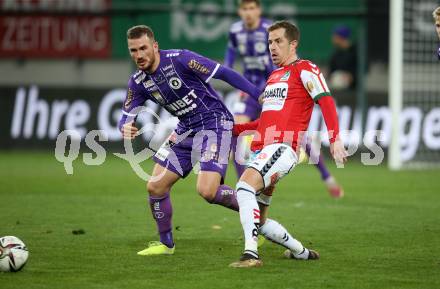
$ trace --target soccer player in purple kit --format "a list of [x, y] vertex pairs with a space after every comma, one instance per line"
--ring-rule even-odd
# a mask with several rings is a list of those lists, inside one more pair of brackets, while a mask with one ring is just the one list
[[[242, 60], [243, 66], [243, 75], [246, 78], [260, 89], [264, 90], [267, 78], [276, 67], [272, 61], [268, 47], [268, 35], [267, 28], [273, 23], [269, 20], [261, 17], [262, 12], [261, 5], [259, 0], [239, 0], [238, 14], [242, 20], [232, 24], [229, 34], [229, 39], [224, 62], [225, 66], [232, 68], [236, 57], [237, 52]], [[234, 107], [234, 119], [237, 124], [250, 122], [258, 118], [260, 114], [262, 106], [256, 99], [241, 92], [241, 99]], [[329, 193], [333, 197], [338, 198], [342, 197], [344, 193], [342, 188], [328, 170], [325, 165], [322, 155], [320, 155], [316, 166], [319, 171]], [[238, 163], [236, 157], [232, 158], [239, 178], [246, 167]], [[305, 150], [310, 157], [311, 147], [308, 143]], [[232, 149], [235, 157], [235, 150], [238, 149], [234, 142]], [[273, 188], [268, 188], [267, 195], [270, 195]]]
[[148, 100], [158, 103], [179, 120], [178, 126], [170, 137], [155, 154], [153, 159], [156, 163], [152, 174], [152, 178], [147, 184], [151, 212], [156, 222], [160, 237], [160, 242], [151, 242], [146, 249], [137, 253], [141, 255], [152, 255], [173, 254], [175, 247], [172, 234], [172, 207], [169, 193], [174, 183], [188, 175], [196, 162], [200, 161], [200, 171], [197, 181], [197, 191], [210, 203], [220, 205], [238, 211], [238, 206], [234, 189], [222, 184], [226, 171], [232, 138], [233, 117], [209, 83], [212, 78], [220, 79], [258, 99], [261, 92], [240, 74], [209, 59], [188, 50], [159, 50], [158, 44], [155, 40], [153, 31], [148, 26], [141, 25], [130, 28], [127, 32], [128, 51], [139, 70], [129, 78], [127, 95], [123, 105], [123, 115], [118, 125], [125, 138], [132, 139], [139, 133], [135, 123], [138, 108]]
[[[440, 41], [440, 6], [433, 11], [433, 15], [432, 13], [434, 19], [436, 31], [439, 39]], [[440, 60], [440, 42], [437, 51], [437, 55], [439, 60]]]
[[[259, 1], [253, 0], [240, 0], [239, 5], [238, 14], [242, 20], [232, 24], [229, 33], [229, 39], [224, 61], [224, 65], [228, 67], [233, 68], [237, 52], [242, 60], [244, 70], [242, 75], [263, 91], [267, 78], [276, 67], [273, 64], [267, 48], [267, 28], [272, 22], [261, 17], [261, 10]], [[258, 101], [242, 92], [240, 92], [240, 101], [234, 104], [233, 110], [235, 123], [246, 123], [258, 118], [261, 111], [261, 105]], [[234, 164], [239, 177], [245, 169], [245, 165], [239, 164], [234, 157]], [[235, 155], [236, 147], [235, 143], [232, 148]]]

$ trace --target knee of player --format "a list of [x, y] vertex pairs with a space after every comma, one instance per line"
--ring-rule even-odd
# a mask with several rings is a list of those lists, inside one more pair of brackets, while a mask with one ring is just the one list
[[211, 203], [214, 200], [217, 189], [217, 187], [209, 186], [205, 184], [198, 184], [197, 187], [197, 191], [201, 197], [202, 196], [207, 202]]
[[159, 197], [165, 195], [169, 190], [169, 188], [165, 188], [164, 186], [157, 182], [147, 182], [146, 187], [148, 192], [150, 196]]

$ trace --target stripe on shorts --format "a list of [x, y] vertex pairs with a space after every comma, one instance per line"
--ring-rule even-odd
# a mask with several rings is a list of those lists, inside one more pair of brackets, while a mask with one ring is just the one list
[[274, 153], [268, 161], [261, 170], [262, 177], [263, 176], [264, 176], [270, 169], [280, 157], [285, 150], [286, 150], [286, 146], [280, 146]]

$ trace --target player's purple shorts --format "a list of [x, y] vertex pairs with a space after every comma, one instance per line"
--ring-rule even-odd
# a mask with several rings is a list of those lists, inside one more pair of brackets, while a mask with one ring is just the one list
[[226, 173], [231, 146], [232, 130], [218, 129], [220, 130], [207, 130], [201, 131], [193, 135], [188, 136], [182, 139], [182, 137], [173, 132], [166, 142], [162, 145], [153, 157], [154, 161], [162, 166], [184, 178], [189, 174], [197, 162], [200, 162], [200, 170], [218, 172], [222, 177], [222, 183]]
[[251, 121], [257, 119], [260, 115], [262, 107], [260, 103], [256, 100], [248, 95], [244, 94], [245, 93], [240, 92], [240, 100], [236, 103], [234, 105], [233, 110], [233, 114], [236, 115], [245, 115], [249, 117]]

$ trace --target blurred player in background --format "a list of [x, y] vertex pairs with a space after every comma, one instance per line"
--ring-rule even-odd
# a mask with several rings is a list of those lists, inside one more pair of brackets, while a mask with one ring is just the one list
[[[296, 152], [301, 141], [302, 136], [301, 132], [306, 132], [308, 127], [315, 102], [319, 104], [329, 133], [331, 154], [338, 163], [344, 163], [348, 154], [338, 137], [339, 131], [338, 119], [335, 104], [319, 68], [310, 61], [299, 59], [296, 52], [299, 41], [299, 31], [296, 26], [286, 21], [281, 21], [273, 24], [268, 28], [269, 35], [268, 40], [272, 60], [280, 68], [273, 71], [268, 80], [263, 96], [263, 103], [262, 112], [258, 120], [248, 123], [234, 125], [234, 136], [248, 130], [255, 130], [259, 137], [254, 139], [251, 145], [253, 154], [247, 168], [240, 178], [236, 187], [240, 218], [244, 233], [245, 241], [245, 248], [242, 256], [239, 261], [230, 264], [231, 267], [258, 267], [262, 265], [257, 248], [257, 237], [259, 233], [271, 240], [288, 248], [284, 256], [294, 259], [312, 260], [319, 258], [319, 253], [306, 248], [297, 240], [292, 237], [282, 225], [272, 220], [266, 220], [266, 206], [260, 208], [257, 200], [263, 196], [259, 192], [272, 185], [294, 168], [298, 161]], [[265, 200], [267, 207], [270, 203], [270, 197]]]
[[[139, 255], [173, 254], [175, 246], [173, 241], [171, 220], [172, 216], [172, 208], [169, 193], [174, 183], [188, 175], [196, 162], [200, 161], [200, 171], [197, 182], [197, 192], [209, 202], [238, 211], [238, 206], [234, 190], [226, 185], [222, 185], [226, 171], [230, 150], [233, 122], [233, 117], [209, 83], [210, 79], [214, 78], [222, 80], [238, 89], [243, 90], [257, 100], [261, 92], [240, 74], [209, 59], [188, 50], [160, 50], [152, 30], [147, 26], [141, 25], [130, 28], [127, 32], [128, 51], [139, 70], [129, 78], [127, 95], [123, 105], [123, 115], [119, 123], [119, 127], [125, 138], [133, 139], [139, 132], [134, 123], [139, 109], [148, 99], [162, 106], [172, 115], [179, 119], [178, 126], [170, 137], [159, 149], [152, 159], [156, 162], [152, 175], [153, 179], [147, 183], [151, 213], [156, 222], [160, 237], [160, 242], [151, 242], [148, 248], [139, 252]], [[193, 148], [201, 150], [194, 161]]]
[[[433, 11], [433, 16], [435, 24], [436, 31], [439, 39], [440, 41], [440, 6]], [[438, 47], [437, 54], [439, 61], [440, 59], [440, 42]]]
[[[263, 91], [267, 79], [271, 73], [276, 67], [273, 63], [269, 52], [267, 43], [268, 35], [267, 28], [273, 23], [269, 20], [261, 17], [262, 12], [261, 5], [259, 0], [240, 0], [238, 12], [241, 20], [233, 24], [230, 29], [228, 45], [226, 51], [224, 65], [228, 67], [233, 68], [234, 63], [237, 52], [242, 60], [243, 66], [243, 75], [251, 82]], [[254, 120], [259, 117], [261, 110], [261, 104], [253, 98], [240, 91], [240, 100], [234, 106], [233, 110], [235, 123], [246, 123]], [[316, 166], [320, 172], [322, 178], [330, 195], [336, 198], [342, 197], [344, 193], [342, 188], [328, 170], [325, 165], [323, 156], [320, 154], [318, 162]], [[243, 158], [247, 143], [236, 144], [236, 137], [234, 141], [232, 148], [234, 156], [233, 161], [239, 178], [243, 172], [246, 166], [238, 163]], [[310, 156], [311, 148], [310, 144], [306, 144], [306, 154]], [[239, 153], [236, 155], [236, 149]]]
[[[237, 52], [243, 63], [243, 75], [251, 82], [262, 90], [265, 88], [266, 81], [272, 70], [276, 68], [271, 61], [267, 46], [267, 28], [272, 22], [269, 20], [261, 17], [261, 8], [259, 0], [239, 0], [238, 14], [242, 20], [232, 24], [229, 34], [228, 44], [225, 56], [224, 65], [228, 67], [233, 68]], [[256, 100], [250, 97], [243, 92], [240, 92], [240, 100], [235, 103], [233, 109], [235, 123], [245, 123], [257, 119], [261, 111], [261, 104]], [[239, 153], [240, 157], [244, 156], [247, 144], [244, 139], [237, 147], [234, 142], [233, 149], [234, 156], [236, 149]], [[245, 166], [234, 157], [234, 164], [239, 177], [243, 173]]]

